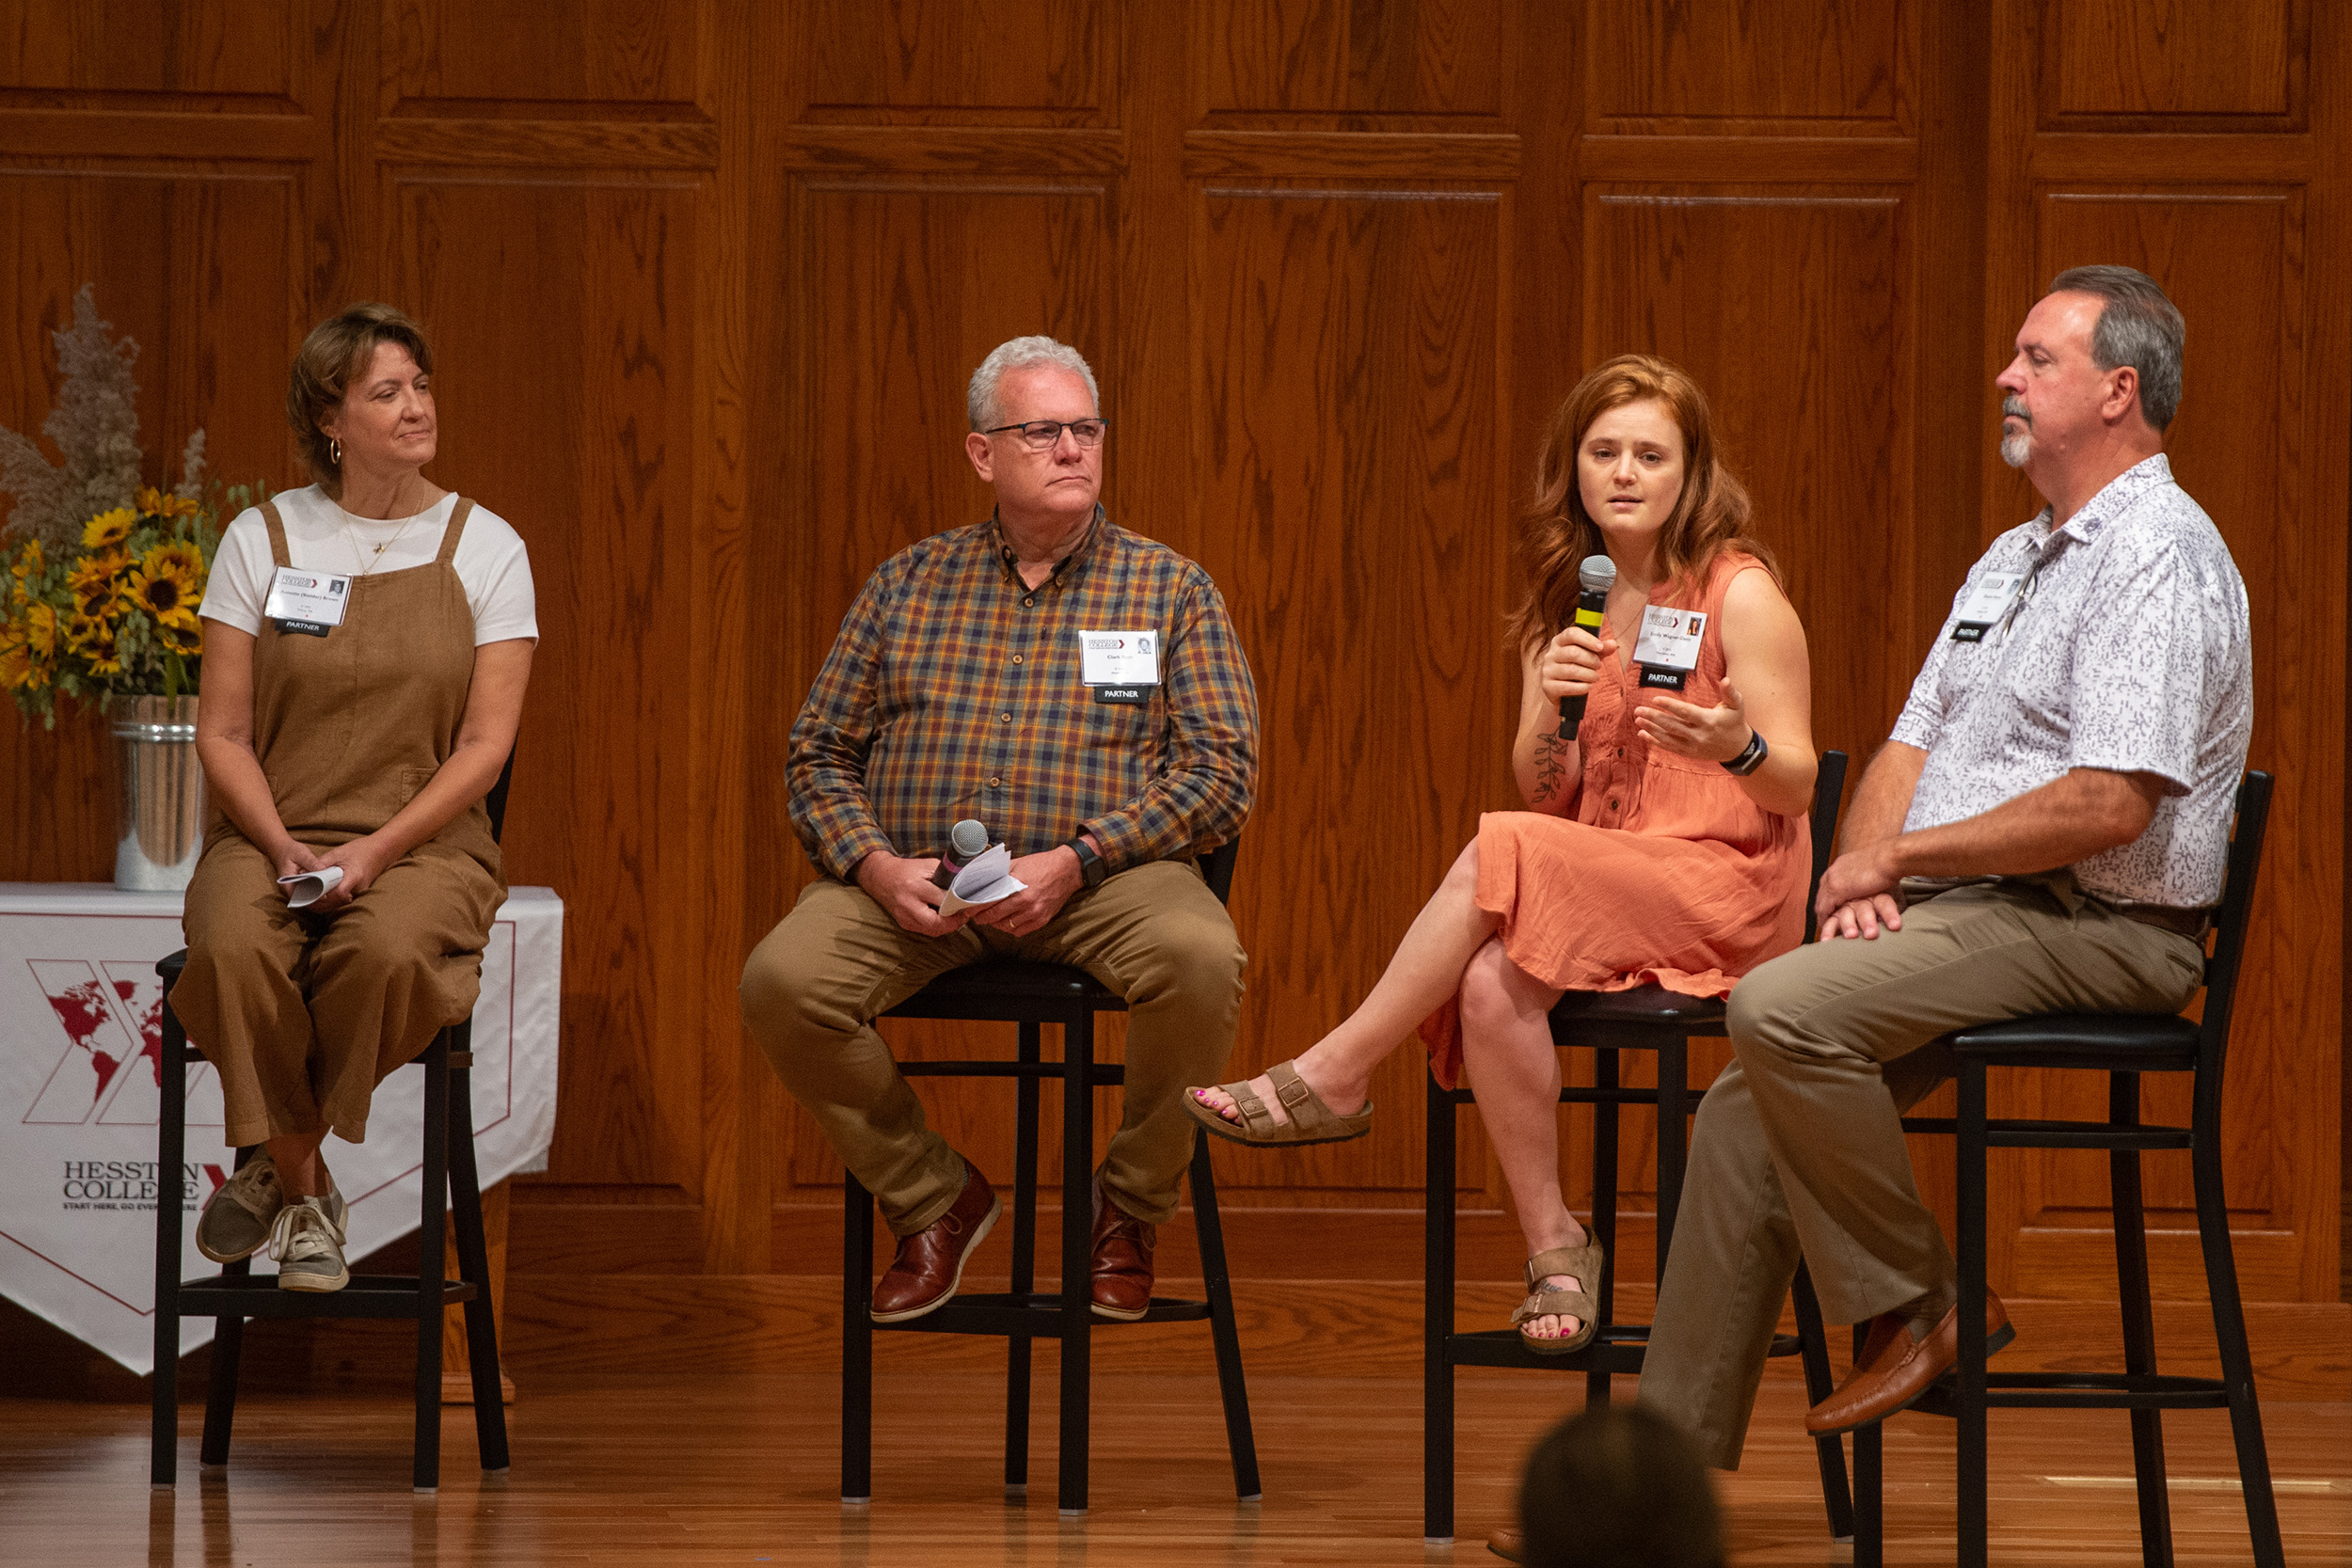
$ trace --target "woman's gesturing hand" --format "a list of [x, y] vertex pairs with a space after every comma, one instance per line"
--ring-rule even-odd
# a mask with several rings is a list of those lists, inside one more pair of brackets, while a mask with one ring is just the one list
[[1598, 638], [1586, 628], [1571, 626], [1553, 638], [1544, 650], [1537, 663], [1536, 676], [1544, 695], [1557, 705], [1571, 698], [1587, 695], [1598, 678], [1603, 660], [1615, 655], [1618, 644], [1613, 638]]
[[1696, 760], [1720, 763], [1736, 759], [1746, 748], [1753, 733], [1745, 713], [1744, 703], [1736, 687], [1725, 682], [1722, 705], [1703, 708], [1677, 699], [1661, 696], [1638, 707], [1633, 718], [1637, 732], [1652, 745], [1675, 754]]

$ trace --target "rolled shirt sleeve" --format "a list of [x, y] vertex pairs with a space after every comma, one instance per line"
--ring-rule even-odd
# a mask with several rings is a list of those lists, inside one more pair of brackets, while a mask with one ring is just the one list
[[889, 603], [898, 584], [898, 560], [875, 571], [850, 608], [834, 645], [789, 733], [787, 781], [790, 819], [811, 861], [827, 873], [847, 882], [864, 857], [894, 847], [879, 823], [866, 786], [866, 760], [876, 735], [882, 636]]

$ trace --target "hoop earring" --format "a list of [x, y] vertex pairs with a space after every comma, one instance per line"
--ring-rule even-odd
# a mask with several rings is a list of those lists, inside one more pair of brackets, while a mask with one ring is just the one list
[[330, 462], [337, 467], [341, 467], [342, 451], [339, 441], [330, 436]]

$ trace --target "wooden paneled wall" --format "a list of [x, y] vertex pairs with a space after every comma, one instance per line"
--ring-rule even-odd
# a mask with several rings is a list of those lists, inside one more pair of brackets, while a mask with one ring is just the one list
[[[2307, 0], [2206, 8], [2126, 0], [1777, 0], [1722, 7], [1521, 0], [1041, 0], [1017, 8], [956, 0], [262, 0], [64, 7], [0, 0], [2, 420], [38, 424], [54, 373], [46, 341], [81, 281], [144, 347], [142, 421], [157, 460], [201, 421], [221, 475], [301, 483], [278, 411], [286, 357], [310, 322], [351, 297], [396, 299], [436, 334], [445, 437], [437, 476], [514, 520], [532, 547], [545, 638], [517, 765], [509, 872], [568, 899], [564, 1073], [555, 1156], [516, 1207], [516, 1269], [600, 1278], [826, 1272], [837, 1229], [836, 1164], [736, 1024], [739, 960], [810, 875], [784, 818], [781, 738], [853, 592], [891, 550], [986, 510], [961, 451], [964, 378], [1002, 338], [1049, 331], [1090, 356], [1114, 421], [1106, 499], [1116, 516], [1199, 559], [1223, 586], [1258, 678], [1267, 742], [1233, 908], [1253, 960], [1235, 1073], [1289, 1054], [1346, 1013], [1484, 810], [1509, 808], [1511, 535], [1542, 420], [1589, 363], [1632, 348], [1677, 357], [1700, 376], [1813, 639], [1817, 736], [1863, 760], [1883, 736], [1966, 562], [2038, 503], [1997, 461], [1993, 377], [2030, 301], [2062, 265], [2124, 260], [2166, 282], [2192, 328], [2175, 467], [2227, 533], [2252, 589], [2261, 661], [2253, 761], [2282, 779], [2230, 1098], [2241, 1266], [2257, 1299], [2328, 1303], [2338, 1295], [2347, 441], [2352, 425], [2352, 174], [2321, 153], [2351, 138], [2352, 19]], [[1420, 1247], [1421, 1061], [1408, 1047], [1383, 1069], [1375, 1138], [1282, 1157], [1220, 1149], [1245, 1272], [1407, 1277]], [[95, 727], [68, 719], [54, 737], [0, 725], [0, 877], [100, 878], [107, 864]], [[2003, 1167], [1996, 1282], [2026, 1295], [2110, 1293], [2100, 1168], [2054, 1156]], [[925, 1087], [939, 1122], [993, 1174], [1011, 1160], [1000, 1090]], [[1473, 1117], [1458, 1179], [1468, 1210], [1504, 1203]], [[1509, 1225], [1486, 1226], [1474, 1272], [1515, 1271]], [[2195, 1291], [2178, 1234], [2157, 1245], [2167, 1290]], [[2185, 1206], [2186, 1173], [2157, 1160], [2156, 1200]], [[945, 1050], [944, 1029], [893, 1026], [907, 1053]], [[2027, 1079], [2002, 1091], [2012, 1104], [2057, 1103], [2059, 1090]], [[1647, 1189], [1645, 1134], [1624, 1152], [1628, 1191]]]

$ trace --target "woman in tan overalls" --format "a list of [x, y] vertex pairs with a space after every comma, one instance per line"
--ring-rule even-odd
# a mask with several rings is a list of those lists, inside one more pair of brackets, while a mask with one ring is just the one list
[[[271, 1247], [282, 1288], [331, 1291], [349, 1281], [342, 1253], [343, 1205], [320, 1155], [326, 1132], [361, 1141], [374, 1086], [474, 1008], [487, 928], [506, 892], [484, 802], [514, 743], [535, 641], [526, 637], [476, 644], [476, 610], [455, 563], [469, 521], [511, 530], [421, 476], [437, 450], [428, 346], [415, 322], [385, 306], [356, 306], [313, 330], [294, 365], [288, 412], [318, 486], [259, 508], [269, 563], [251, 522], [226, 541], [203, 610], [208, 620], [198, 745], [216, 811], [185, 901], [188, 962], [170, 1000], [190, 1038], [221, 1073], [230, 1146], [265, 1146], [211, 1201], [199, 1224], [199, 1247], [222, 1262]], [[279, 568], [347, 577], [347, 602], [338, 625], [277, 613], [249, 633], [237, 626], [235, 568], [250, 558], [245, 578], [279, 588]], [[401, 568], [384, 550], [438, 517], [443, 537], [430, 561]], [[279, 879], [335, 867], [342, 879], [306, 908], [292, 908]]]

